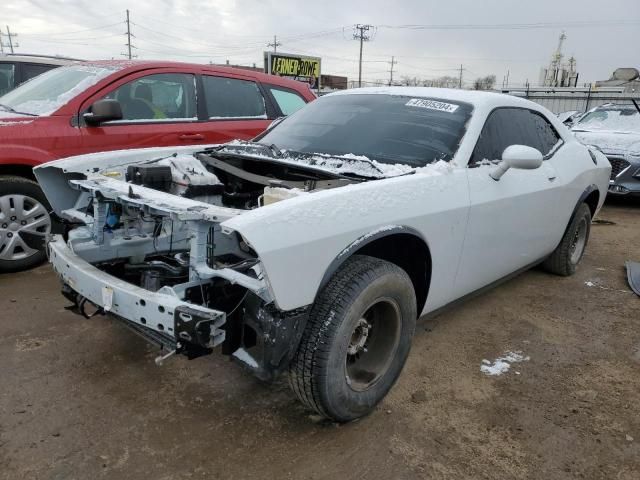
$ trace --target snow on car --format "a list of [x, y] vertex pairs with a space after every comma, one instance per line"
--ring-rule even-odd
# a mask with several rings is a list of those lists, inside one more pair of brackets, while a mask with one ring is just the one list
[[251, 141], [209, 147], [167, 148], [113, 152], [65, 159], [37, 167], [36, 175], [56, 213], [67, 222], [67, 233], [49, 238], [49, 259], [63, 282], [63, 293], [83, 315], [109, 312], [145, 338], [191, 358], [207, 354], [217, 347], [266, 381], [286, 372], [293, 390], [306, 406], [335, 421], [348, 421], [368, 414], [396, 382], [408, 355], [417, 318], [435, 311], [515, 273], [540, 263], [553, 274], [572, 275], [586, 248], [592, 219], [605, 200], [611, 166], [604, 155], [579, 143], [553, 114], [528, 100], [498, 94], [441, 89], [395, 88], [351, 90], [329, 95], [310, 104]]
[[596, 147], [606, 155], [612, 166], [609, 189], [610, 193], [620, 195], [640, 195], [640, 108], [634, 105], [618, 104], [606, 104], [594, 108], [582, 116], [578, 122], [572, 127], [572, 131], [578, 139], [585, 144]]

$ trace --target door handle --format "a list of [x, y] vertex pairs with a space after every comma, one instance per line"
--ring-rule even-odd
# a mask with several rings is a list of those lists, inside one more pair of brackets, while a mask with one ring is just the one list
[[205, 136], [202, 134], [183, 134], [178, 136], [178, 138], [183, 141], [195, 141], [204, 140]]

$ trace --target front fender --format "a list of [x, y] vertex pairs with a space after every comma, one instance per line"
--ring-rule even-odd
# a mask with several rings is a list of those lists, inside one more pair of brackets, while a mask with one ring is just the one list
[[449, 294], [452, 287], [467, 219], [469, 200], [464, 169], [442, 172], [434, 170], [426, 173], [373, 181], [312, 193], [283, 201], [242, 214], [223, 223], [221, 227], [239, 232], [257, 253], [263, 264], [266, 277], [277, 307], [286, 311], [312, 304], [325, 276], [330, 275], [338, 257], [357, 241], [396, 228], [408, 228], [420, 233], [420, 237], [429, 238], [429, 247], [434, 258], [433, 272], [440, 275], [438, 285], [430, 292], [429, 301], [437, 303]]

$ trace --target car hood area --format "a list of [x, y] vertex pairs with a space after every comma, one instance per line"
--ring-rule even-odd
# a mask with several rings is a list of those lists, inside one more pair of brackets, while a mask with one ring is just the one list
[[636, 153], [640, 154], [640, 132], [625, 132], [598, 130], [584, 130], [576, 128], [572, 130], [577, 139], [583, 144], [596, 146], [602, 150], [605, 154], [616, 155], [623, 155], [627, 153]]

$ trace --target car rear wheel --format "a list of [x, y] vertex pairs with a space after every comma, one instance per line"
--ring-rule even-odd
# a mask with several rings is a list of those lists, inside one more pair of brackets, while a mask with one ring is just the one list
[[322, 416], [340, 422], [350, 421], [368, 414], [384, 397], [398, 378], [408, 355], [417, 317], [415, 292], [412, 283], [405, 271], [393, 264], [376, 258], [356, 255], [350, 259], [339, 269], [319, 295], [311, 310], [310, 317], [297, 352], [289, 367], [289, 379], [291, 387], [301, 401]]
[[582, 203], [578, 208], [560, 243], [556, 249], [543, 263], [543, 268], [548, 271], [557, 275], [566, 276], [573, 275], [584, 254], [589, 238], [591, 222], [591, 212], [587, 204]]
[[36, 182], [19, 177], [1, 176], [0, 181], [0, 273], [15, 272], [30, 268], [43, 262], [47, 258], [43, 249], [45, 236], [51, 231], [52, 221], [49, 211], [50, 207], [42, 191]]

